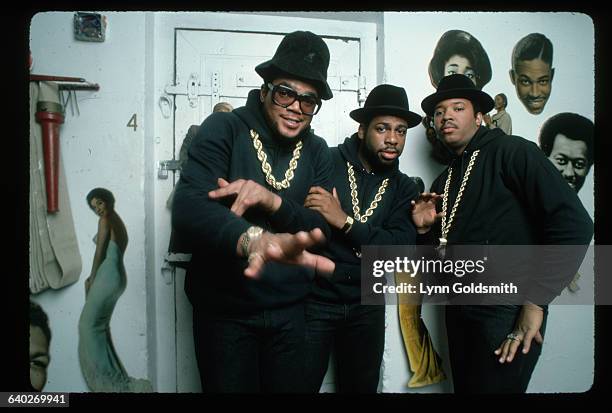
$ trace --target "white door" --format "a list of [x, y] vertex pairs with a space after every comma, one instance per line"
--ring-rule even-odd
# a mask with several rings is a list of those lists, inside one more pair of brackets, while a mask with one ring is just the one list
[[[229, 102], [235, 108], [244, 105], [249, 90], [261, 87], [262, 80], [253, 69], [256, 65], [272, 57], [285, 32], [276, 33], [246, 32], [214, 30], [176, 29], [175, 75], [174, 84], [165, 88], [166, 93], [174, 97], [174, 156], [177, 160], [182, 142], [191, 125], [199, 125], [212, 111], [213, 106], [220, 101]], [[319, 32], [329, 47], [331, 59], [327, 77], [335, 96], [329, 101], [324, 101], [320, 111], [313, 120], [312, 126], [316, 133], [326, 139], [329, 146], [335, 146], [356, 131], [357, 124], [347, 115], [350, 111], [363, 104], [368, 90], [374, 86], [374, 81], [366, 82], [362, 66], [360, 38], [335, 37]], [[178, 392], [197, 392], [201, 390], [193, 343], [191, 306], [184, 292], [185, 271], [178, 268], [174, 271], [175, 308], [160, 309], [156, 311], [170, 311], [175, 313], [176, 388]], [[321, 391], [333, 391], [332, 375], [328, 372]], [[160, 227], [157, 232], [168, 232], [156, 238], [163, 240], [169, 239], [169, 228]], [[167, 244], [158, 247], [162, 256]], [[178, 182], [178, 171], [173, 181]], [[374, 58], [368, 64], [375, 65]]]

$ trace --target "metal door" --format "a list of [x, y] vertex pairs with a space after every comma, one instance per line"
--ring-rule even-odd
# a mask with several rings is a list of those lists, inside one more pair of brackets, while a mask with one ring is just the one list
[[[244, 105], [249, 90], [261, 87], [262, 80], [253, 69], [256, 65], [271, 58], [285, 33], [273, 33], [191, 29], [176, 29], [175, 34], [175, 82], [166, 86], [165, 93], [174, 103], [174, 158], [178, 159], [182, 142], [191, 125], [199, 125], [212, 111], [213, 105], [222, 101], [229, 102], [234, 108]], [[330, 50], [331, 59], [328, 74], [329, 82], [334, 94], [333, 100], [323, 102], [322, 110], [313, 119], [312, 126], [316, 133], [326, 139], [329, 146], [335, 146], [356, 131], [357, 124], [347, 115], [351, 110], [362, 105], [367, 93], [365, 76], [361, 76], [362, 70], [359, 38], [323, 36]], [[191, 306], [183, 291], [185, 275], [185, 270], [177, 268], [173, 270], [175, 287], [175, 308], [167, 311], [175, 311], [176, 357], [176, 386], [178, 392], [196, 392], [201, 391], [193, 344]], [[333, 391], [332, 375], [329, 370], [320, 391]], [[175, 172], [174, 182], [178, 182], [178, 172]]]

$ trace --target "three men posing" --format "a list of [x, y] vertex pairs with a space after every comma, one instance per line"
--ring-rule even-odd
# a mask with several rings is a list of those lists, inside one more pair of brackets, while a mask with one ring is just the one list
[[[423, 100], [422, 109], [434, 118], [436, 133], [456, 156], [449, 168], [432, 184], [432, 191], [446, 194], [445, 211], [436, 211], [437, 194], [426, 194], [418, 199], [417, 187], [397, 168], [407, 129], [417, 125], [422, 118], [409, 110], [405, 90], [385, 84], [373, 89], [364, 107], [351, 112], [351, 117], [360, 123], [359, 131], [331, 152], [323, 139], [313, 134], [309, 124], [325, 100], [333, 96], [326, 79], [330, 53], [320, 37], [309, 32], [294, 32], [284, 38], [272, 59], [255, 67], [264, 82], [260, 90], [251, 90], [245, 106], [228, 113], [213, 114], [204, 121], [192, 145], [176, 191], [172, 222], [193, 244], [193, 259], [187, 274], [186, 292], [194, 308], [194, 338], [203, 389], [208, 392], [288, 392], [317, 391], [324, 375], [330, 349], [336, 346], [339, 391], [376, 392], [384, 339], [384, 307], [360, 305], [359, 252], [361, 244], [404, 245], [415, 244], [415, 224], [425, 243], [439, 238], [449, 244], [478, 241], [501, 244], [588, 244], [592, 233], [592, 222], [569, 187], [535, 145], [497, 130], [481, 128], [482, 116], [492, 108], [493, 100], [463, 75], [452, 75], [442, 79], [435, 94]], [[529, 351], [533, 337], [541, 343], [546, 309], [528, 301], [522, 306], [511, 307], [500, 316], [496, 305], [483, 312], [484, 306], [446, 308], [455, 391], [524, 391], [540, 350]], [[512, 362], [520, 342], [531, 356], [517, 357], [511, 368], [501, 369], [490, 353], [496, 348], [502, 362]], [[551, 300], [561, 289], [542, 283], [542, 293]], [[315, 254], [307, 250], [326, 240], [326, 249]], [[484, 339], [472, 347], [473, 332]], [[438, 224], [445, 213], [449, 219]]]

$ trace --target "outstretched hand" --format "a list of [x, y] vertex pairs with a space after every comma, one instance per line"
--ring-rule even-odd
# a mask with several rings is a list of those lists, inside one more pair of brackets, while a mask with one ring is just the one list
[[209, 197], [213, 199], [219, 199], [233, 196], [235, 198], [230, 210], [241, 217], [249, 208], [258, 206], [268, 213], [271, 214], [278, 210], [282, 202], [281, 198], [256, 182], [249, 180], [240, 179], [230, 183], [222, 178], [218, 178], [217, 182], [220, 188], [209, 192]]
[[312, 268], [319, 274], [329, 274], [333, 273], [335, 266], [334, 262], [323, 256], [308, 252], [307, 249], [317, 244], [325, 242], [325, 237], [320, 229], [316, 228], [308, 232], [302, 231], [295, 234], [284, 233], [276, 234], [264, 232], [260, 238], [251, 243], [249, 249], [248, 266], [244, 272], [245, 276], [253, 278], [257, 278], [263, 269], [266, 263], [272, 261], [290, 264], [300, 265]]
[[444, 216], [444, 212], [436, 213], [436, 203], [442, 196], [435, 193], [423, 192], [425, 193], [420, 194], [416, 201], [415, 200], [411, 201], [411, 205], [412, 219], [418, 233], [423, 234], [429, 231], [430, 227]]

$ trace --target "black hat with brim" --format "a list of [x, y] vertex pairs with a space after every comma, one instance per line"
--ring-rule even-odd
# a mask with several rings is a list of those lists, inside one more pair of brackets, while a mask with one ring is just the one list
[[297, 31], [288, 34], [283, 38], [274, 55], [271, 59], [256, 66], [255, 71], [265, 80], [272, 80], [276, 78], [285, 76], [310, 83], [316, 88], [322, 100], [332, 99], [333, 94], [327, 82], [327, 71], [329, 66], [330, 58], [328, 47], [320, 36], [308, 31]]
[[464, 75], [460, 74], [454, 74], [445, 77], [440, 80], [436, 93], [428, 96], [421, 102], [421, 107], [428, 116], [432, 116], [436, 106], [441, 101], [452, 98], [462, 98], [467, 99], [476, 104], [482, 113], [485, 114], [492, 110], [494, 106], [494, 99], [486, 93], [477, 89], [471, 79]]
[[407, 121], [409, 129], [416, 126], [422, 121], [422, 116], [409, 110], [408, 98], [404, 89], [396, 86], [386, 84], [382, 84], [375, 87], [369, 94], [363, 107], [354, 110], [349, 113], [351, 118], [360, 123], [368, 123], [373, 117], [380, 116], [396, 116]]

